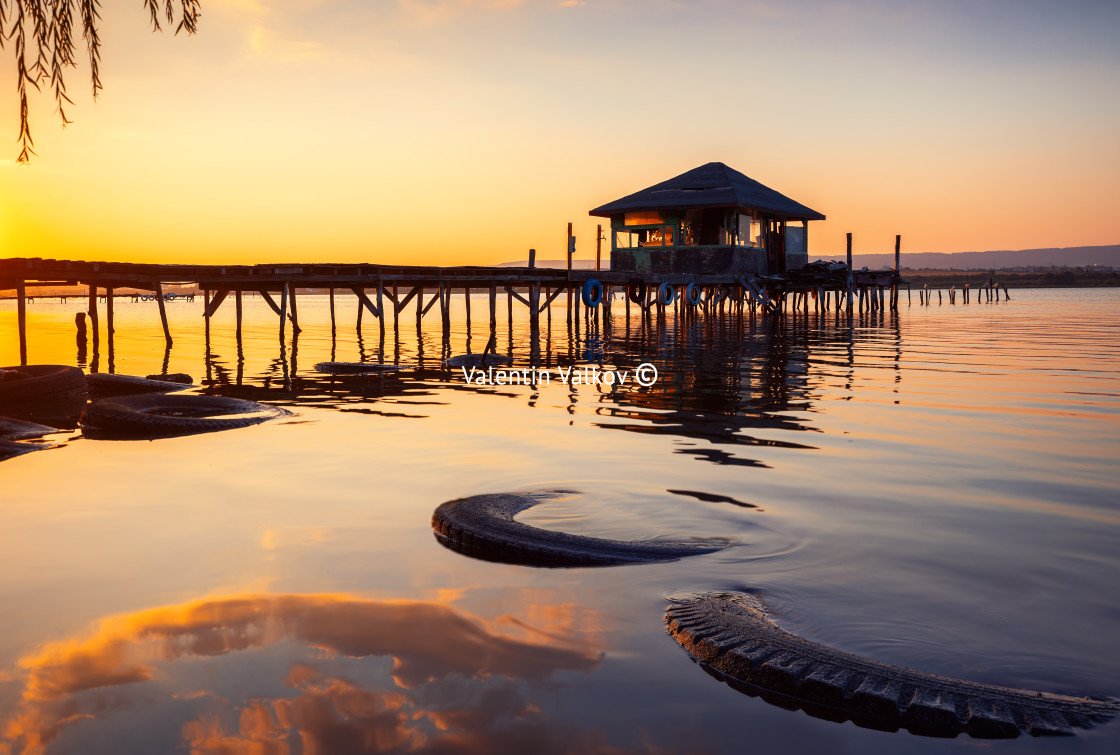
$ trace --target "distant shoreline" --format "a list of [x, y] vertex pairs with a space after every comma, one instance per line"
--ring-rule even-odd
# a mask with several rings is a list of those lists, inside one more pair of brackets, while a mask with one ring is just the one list
[[1120, 272], [1087, 272], [1067, 270], [1063, 271], [1040, 272], [990, 271], [986, 272], [942, 270], [914, 270], [903, 267], [901, 274], [904, 281], [908, 281], [911, 286], [926, 285], [935, 288], [962, 287], [966, 285], [975, 288], [993, 280], [1010, 288], [1079, 288], [1120, 287]]

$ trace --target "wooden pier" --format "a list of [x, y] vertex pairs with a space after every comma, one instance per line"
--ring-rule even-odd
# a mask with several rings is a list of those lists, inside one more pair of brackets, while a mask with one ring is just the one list
[[[150, 291], [156, 301], [167, 347], [173, 343], [165, 306], [165, 287], [175, 285], [195, 285], [203, 292], [205, 324], [232, 297], [237, 335], [241, 334], [243, 293], [258, 293], [278, 316], [278, 333], [282, 342], [289, 324], [294, 334], [300, 331], [297, 289], [327, 289], [332, 327], [336, 324], [335, 300], [337, 292], [357, 297], [357, 326], [360, 331], [364, 314], [376, 318], [383, 339], [387, 314], [392, 311], [395, 325], [406, 308], [414, 310], [418, 331], [429, 312], [438, 305], [441, 326], [448, 331], [453, 294], [463, 294], [469, 327], [471, 292], [488, 294], [488, 323], [492, 337], [497, 327], [499, 297], [504, 295], [510, 323], [515, 305], [528, 308], [531, 331], [539, 330], [539, 319], [561, 295], [566, 297], [568, 318], [578, 317], [581, 304], [588, 310], [602, 308], [607, 317], [620, 289], [627, 317], [633, 306], [642, 311], [664, 311], [668, 306], [689, 311], [780, 314], [793, 311], [875, 312], [898, 309], [901, 280], [896, 270], [850, 272], [851, 240], [848, 236], [848, 265], [817, 263], [777, 276], [655, 274], [544, 268], [471, 266], [449, 267], [360, 264], [285, 264], [244, 266], [162, 265], [25, 258], [0, 259], [0, 290], [15, 290], [21, 363], [27, 364], [27, 290], [29, 286], [85, 286], [94, 348], [98, 347], [100, 332], [99, 300], [103, 297], [106, 337], [111, 350], [114, 336], [114, 297]], [[920, 303], [929, 304], [930, 293], [920, 290]], [[970, 300], [968, 288], [962, 291], [963, 302]], [[950, 288], [949, 299], [955, 303], [957, 293]], [[896, 265], [900, 241], [896, 238]]]

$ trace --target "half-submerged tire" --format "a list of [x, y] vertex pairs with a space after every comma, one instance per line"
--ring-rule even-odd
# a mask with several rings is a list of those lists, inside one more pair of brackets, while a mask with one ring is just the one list
[[450, 501], [437, 507], [431, 520], [438, 542], [451, 549], [481, 560], [532, 566], [556, 567], [598, 566], [677, 560], [683, 557], [713, 552], [726, 547], [727, 542], [673, 542], [608, 540], [541, 529], [515, 521], [515, 515], [555, 495], [539, 494], [502, 494], [480, 495]]
[[88, 391], [84, 373], [76, 367], [60, 365], [30, 365], [0, 368], [0, 405], [22, 402], [46, 401], [59, 397], [85, 396]]
[[0, 439], [7, 441], [14, 441], [24, 439], [37, 438], [47, 434], [58, 432], [57, 428], [41, 424], [18, 419], [0, 416]]
[[507, 366], [512, 364], [513, 360], [505, 356], [494, 354], [463, 354], [452, 356], [445, 360], [444, 364], [448, 367], [455, 368], [464, 367], [469, 368], [473, 367], [478, 368], [494, 366]]
[[337, 375], [368, 375], [392, 373], [399, 372], [407, 368], [399, 365], [363, 362], [321, 362], [314, 365], [314, 369], [318, 372]]
[[87, 437], [98, 439], [150, 439], [179, 436], [245, 427], [283, 416], [288, 416], [292, 413], [280, 407], [234, 398], [188, 394], [177, 395], [155, 394], [142, 394], [102, 399], [90, 403], [83, 413], [79, 424]]
[[755, 695], [786, 708], [801, 708], [812, 716], [840, 722], [849, 719], [860, 726], [891, 731], [903, 728], [920, 735], [951, 737], [963, 732], [975, 738], [1013, 738], [1026, 731], [1034, 735], [1066, 734], [1111, 719], [1120, 709], [1116, 702], [1015, 689], [945, 677], [873, 661], [803, 639], [780, 628], [768, 615], [763, 604], [754, 596], [738, 593], [701, 596], [672, 602], [665, 616], [670, 635], [717, 676], [742, 692]]
[[160, 380], [129, 375], [102, 373], [90, 373], [85, 376], [90, 395], [96, 398], [155, 393], [167, 393], [184, 390], [192, 385], [178, 381]]

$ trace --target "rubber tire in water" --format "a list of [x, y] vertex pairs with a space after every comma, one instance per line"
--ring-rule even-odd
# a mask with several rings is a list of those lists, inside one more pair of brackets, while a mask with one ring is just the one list
[[627, 295], [630, 301], [636, 304], [644, 305], [647, 291], [646, 283], [639, 278], [635, 277], [628, 282], [627, 287]]
[[86, 378], [84, 373], [76, 367], [60, 365], [31, 365], [22, 367], [17, 366], [0, 368], [7, 372], [17, 372], [29, 376], [23, 379], [14, 380], [10, 377], [0, 384], [0, 405], [18, 402], [40, 401], [57, 396], [83, 396], [87, 394]]
[[98, 439], [150, 439], [195, 434], [250, 426], [281, 416], [287, 416], [292, 413], [280, 407], [239, 399], [191, 394], [141, 394], [97, 400], [88, 405], [83, 413], [79, 424], [87, 437]]

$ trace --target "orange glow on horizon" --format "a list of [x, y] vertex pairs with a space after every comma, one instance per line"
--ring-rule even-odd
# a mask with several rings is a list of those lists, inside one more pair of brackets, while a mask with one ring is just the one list
[[[853, 232], [857, 252], [891, 252], [895, 233], [903, 234], [903, 253], [1120, 244], [1120, 217], [1112, 209], [1120, 189], [1120, 148], [1114, 139], [1120, 106], [1101, 95], [1120, 72], [1120, 55], [1096, 38], [1109, 19], [1065, 17], [1059, 9], [1020, 13], [995, 40], [937, 4], [892, 15], [803, 1], [771, 9], [697, 3], [683, 26], [673, 10], [643, 8], [639, 30], [630, 4], [441, 1], [356, 10], [337, 5], [208, 0], [198, 35], [147, 34], [145, 14], [118, 5], [104, 10], [103, 94], [96, 105], [87, 100], [84, 68], [69, 73], [74, 125], [61, 132], [47, 96], [31, 101], [37, 156], [29, 168], [0, 153], [0, 255], [177, 263], [362, 262], [409, 264], [491, 264], [524, 259], [531, 246], [540, 259], [563, 259], [566, 222], [574, 222], [578, 259], [594, 260], [596, 219], [587, 210], [712, 160], [721, 161], [829, 216], [809, 226], [811, 256], [843, 255], [845, 232]], [[18, 121], [14, 100], [6, 101], [0, 132], [12, 145]], [[639, 54], [650, 35], [677, 41], [654, 57]], [[1019, 39], [1044, 28], [1054, 43], [1043, 52]], [[738, 90], [710, 70], [750, 71]], [[12, 92], [14, 67], [8, 59], [0, 69], [0, 85]], [[754, 39], [749, 58], [735, 40]]]

